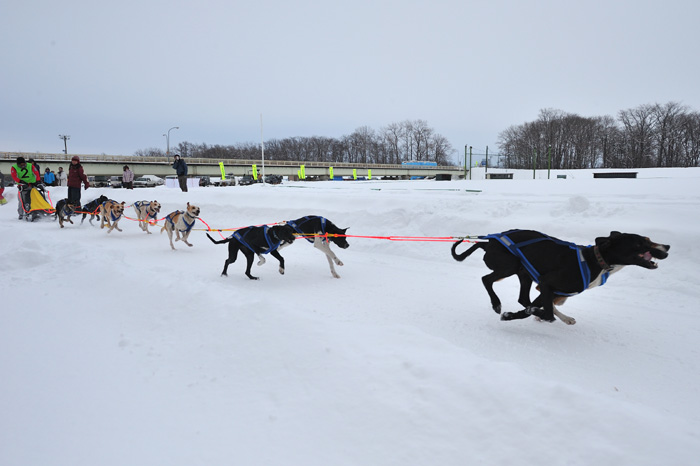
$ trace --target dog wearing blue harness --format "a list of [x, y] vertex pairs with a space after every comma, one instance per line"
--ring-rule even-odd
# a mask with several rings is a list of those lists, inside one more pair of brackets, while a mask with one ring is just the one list
[[123, 214], [125, 206], [125, 202], [119, 202], [112, 200], [107, 200], [102, 203], [100, 207], [101, 221], [100, 228], [108, 227], [107, 233], [111, 233], [115, 229], [121, 232], [122, 230], [118, 227], [118, 223]]
[[285, 262], [283, 257], [279, 254], [279, 250], [295, 241], [294, 230], [288, 225], [265, 226], [250, 226], [237, 230], [228, 238], [221, 240], [216, 240], [207, 233], [207, 237], [215, 244], [228, 243], [228, 256], [221, 275], [226, 277], [228, 266], [236, 261], [239, 249], [245, 256], [247, 261], [245, 275], [252, 280], [260, 279], [251, 274], [251, 268], [256, 254], [260, 259], [258, 265], [264, 264], [265, 260], [262, 255], [269, 253], [279, 261], [279, 274], [285, 274]]
[[[610, 275], [628, 265], [634, 265], [655, 270], [658, 266], [653, 259], [666, 259], [670, 246], [652, 242], [649, 238], [634, 234], [614, 231], [607, 237], [598, 237], [593, 246], [582, 246], [560, 240], [536, 231], [526, 230], [511, 230], [479, 237], [480, 241], [461, 254], [455, 252], [462, 240], [455, 243], [451, 250], [453, 259], [463, 261], [479, 248], [485, 251], [483, 261], [492, 272], [481, 279], [489, 295], [493, 310], [501, 316], [501, 320], [523, 319], [533, 315], [544, 321], [553, 322], [556, 316], [569, 325], [575, 324], [576, 320], [561, 313], [554, 305], [561, 305], [569, 297], [605, 283]], [[493, 283], [516, 274], [520, 282], [519, 303], [524, 307], [522, 311], [501, 313], [502, 307], [501, 302], [493, 289]], [[540, 294], [534, 301], [530, 301], [530, 289], [533, 281], [537, 283]]]
[[161, 209], [161, 204], [157, 201], [142, 201], [134, 202], [133, 206], [136, 213], [140, 228], [148, 234], [152, 234], [148, 229], [149, 222], [152, 220], [157, 223], [157, 217]]
[[194, 246], [187, 241], [196, 220], [200, 214], [200, 210], [199, 206], [191, 205], [188, 201], [186, 210], [182, 211], [176, 211], [171, 213], [166, 216], [164, 225], [161, 229], [161, 232], [166, 231], [169, 237], [171, 247], [174, 251], [175, 249], [173, 242], [173, 231], [176, 235], [175, 241], [182, 240], [187, 246], [191, 247]]
[[340, 278], [340, 275], [335, 271], [334, 263], [339, 266], [343, 266], [342, 262], [330, 248], [330, 242], [345, 250], [349, 245], [345, 236], [347, 228], [343, 229], [339, 228], [332, 222], [326, 218], [319, 216], [308, 216], [293, 220], [285, 222], [293, 228], [295, 232], [304, 237], [318, 249], [326, 255], [333, 278]]

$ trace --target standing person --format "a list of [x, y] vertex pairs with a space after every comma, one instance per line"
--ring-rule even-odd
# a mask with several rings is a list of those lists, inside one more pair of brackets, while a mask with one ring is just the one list
[[4, 181], [4, 176], [0, 170], [0, 205], [4, 205], [8, 203], [7, 199], [4, 198], [3, 194], [5, 186]]
[[58, 172], [57, 176], [56, 174], [57, 180], [57, 186], [61, 186], [62, 187], [67, 186], [67, 177], [66, 172], [64, 172], [62, 167], [59, 167]]
[[176, 173], [178, 177], [179, 185], [183, 193], [184, 192], [188, 192], [187, 185], [187, 176], [188, 170], [187, 165], [184, 160], [180, 158], [179, 154], [174, 155], [174, 162], [172, 168], [176, 170]]
[[12, 166], [11, 173], [13, 179], [18, 186], [21, 202], [18, 202], [18, 209], [19, 219], [22, 220], [24, 216], [29, 214], [31, 203], [30, 193], [32, 188], [41, 182], [40, 174], [36, 167], [32, 164], [28, 164], [22, 156], [16, 158], [16, 163]]
[[28, 160], [29, 164], [33, 165], [40, 174], [41, 172], [40, 166], [38, 163], [37, 164], [33, 158], [29, 158]]
[[45, 184], [49, 186], [53, 186], [56, 178], [54, 173], [49, 170], [48, 166], [45, 170], [43, 179], [44, 183]]
[[67, 179], [68, 193], [68, 203], [78, 207], [81, 205], [81, 183], [84, 184], [86, 191], [90, 185], [86, 175], [85, 175], [78, 156], [73, 156], [71, 160], [71, 164], [69, 168]]
[[123, 168], [123, 178], [122, 176], [123, 184], [124, 188], [129, 189], [133, 189], [133, 186], [134, 174], [129, 168], [126, 164]]

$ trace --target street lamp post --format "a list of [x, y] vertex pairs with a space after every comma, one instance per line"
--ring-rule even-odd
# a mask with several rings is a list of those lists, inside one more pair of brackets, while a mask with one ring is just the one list
[[167, 148], [166, 153], [166, 157], [169, 157], [169, 135], [171, 130], [174, 129], [179, 129], [179, 127], [175, 126], [177, 127], [171, 127], [167, 132], [167, 134], [164, 134], [162, 135], [166, 137], [166, 142]]

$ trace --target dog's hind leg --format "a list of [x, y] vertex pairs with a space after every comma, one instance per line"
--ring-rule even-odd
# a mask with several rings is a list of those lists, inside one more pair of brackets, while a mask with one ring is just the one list
[[252, 280], [257, 280], [260, 278], [251, 275], [251, 270], [254, 258], [254, 253], [251, 251], [247, 252], [245, 252], [246, 259], [247, 261], [245, 275]]
[[261, 266], [265, 264], [266, 262], [266, 260], [262, 254], [257, 254], [258, 260], [257, 266]]
[[[238, 253], [238, 245], [230, 241], [228, 251], [229, 254], [227, 259], [225, 262], [224, 268], [220, 276], [227, 276], [227, 272], [228, 266], [236, 261]], [[211, 241], [216, 241], [212, 238], [210, 237]]]
[[515, 271], [502, 272], [498, 272], [494, 271], [492, 273], [482, 277], [482, 282], [491, 300], [492, 308], [496, 313], [500, 314], [502, 309], [502, 305], [500, 300], [493, 289], [493, 283], [500, 280], [510, 276], [516, 273]]

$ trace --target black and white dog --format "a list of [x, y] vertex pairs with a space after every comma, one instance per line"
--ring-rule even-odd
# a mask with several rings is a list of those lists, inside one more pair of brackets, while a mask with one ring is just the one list
[[326, 255], [330, 268], [332, 276], [336, 278], [341, 278], [334, 268], [334, 262], [339, 266], [343, 266], [343, 264], [329, 247], [331, 242], [340, 248], [345, 249], [349, 247], [345, 235], [347, 228], [343, 229], [339, 228], [329, 220], [323, 217], [317, 216], [307, 216], [298, 219], [286, 222], [290, 226], [299, 234], [305, 236], [307, 240]]
[[82, 207], [82, 214], [81, 224], [83, 223], [87, 215], [90, 215], [89, 223], [92, 225], [93, 219], [100, 220], [99, 211], [100, 213], [100, 206], [106, 201], [110, 199], [106, 196], [102, 195], [100, 197], [89, 202]]
[[239, 249], [245, 255], [247, 262], [245, 275], [253, 281], [259, 278], [250, 274], [255, 254], [260, 258], [258, 265], [263, 265], [265, 261], [262, 255], [269, 253], [279, 261], [279, 273], [284, 275], [284, 258], [279, 254], [279, 250], [295, 241], [294, 231], [289, 225], [276, 225], [271, 227], [265, 226], [250, 226], [237, 230], [228, 238], [221, 240], [215, 240], [207, 232], [207, 237], [215, 244], [228, 243], [228, 256], [221, 275], [227, 276], [228, 265], [236, 261]]
[[75, 214], [75, 207], [73, 204], [69, 203], [67, 198], [61, 200], [57, 202], [54, 215], [54, 221], [57, 217], [60, 225], [60, 228], [64, 228], [63, 221], [67, 221], [72, 224], [74, 224], [70, 217]]
[[[581, 246], [559, 240], [536, 231], [524, 230], [510, 230], [505, 232], [478, 237], [489, 241], [477, 243], [461, 254], [456, 254], [456, 248], [462, 241], [456, 242], [451, 249], [453, 258], [461, 262], [478, 249], [485, 250], [483, 261], [493, 272], [481, 278], [490, 298], [494, 312], [501, 313], [501, 302], [493, 289], [493, 283], [512, 275], [517, 275], [520, 282], [520, 291], [518, 301], [525, 309], [514, 313], [506, 312], [501, 315], [501, 320], [522, 319], [534, 315], [542, 320], [553, 322], [555, 315], [570, 326], [576, 320], [559, 312], [554, 305], [562, 305], [567, 297], [604, 284], [610, 274], [618, 271], [627, 265], [635, 265], [649, 269], [656, 269], [657, 265], [652, 259], [666, 259], [670, 246], [652, 242], [649, 238], [634, 234], [612, 231], [610, 236], [596, 238], [594, 246]], [[537, 282], [540, 295], [531, 303], [529, 296], [530, 288], [533, 281]]]

